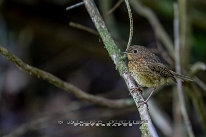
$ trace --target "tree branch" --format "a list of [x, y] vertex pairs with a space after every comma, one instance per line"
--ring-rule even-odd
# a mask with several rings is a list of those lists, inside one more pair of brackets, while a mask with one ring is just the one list
[[196, 62], [196, 63], [192, 65], [190, 71], [190, 75], [194, 76], [194, 75], [200, 71], [205, 71], [206, 69], [206, 64], [202, 62]]
[[147, 102], [150, 104], [148, 104], [150, 107], [149, 111], [150, 111], [151, 116], [154, 123], [158, 128], [164, 135], [164, 136], [168, 137], [172, 137], [173, 135], [173, 131], [174, 131], [172, 127], [172, 123], [170, 119], [168, 117], [165, 112], [163, 112], [154, 100], [151, 99]]
[[189, 24], [187, 16], [187, 1], [185, 0], [178, 0], [179, 19], [179, 23], [180, 27], [179, 31], [180, 43], [180, 47], [181, 55], [184, 55], [182, 56], [181, 57], [181, 62], [182, 68], [186, 68], [188, 66], [189, 62], [190, 55], [189, 57], [190, 51], [190, 46], [188, 37], [189, 31]]
[[171, 40], [168, 35], [164, 29], [156, 16], [153, 12], [152, 10], [147, 7], [143, 6], [139, 0], [130, 0], [135, 11], [140, 14], [140, 15], [145, 17], [149, 22], [153, 28], [155, 32], [155, 33], [157, 36], [162, 42], [169, 52], [172, 57], [174, 57], [174, 51], [173, 44]]
[[141, 120], [143, 121], [147, 121], [147, 123], [143, 123], [141, 127], [140, 127], [142, 134], [143, 137], [146, 137], [151, 136], [156, 137], [157, 135], [152, 123], [148, 110], [146, 105], [140, 105], [141, 103], [139, 102], [143, 101], [143, 97], [141, 96], [139, 92], [132, 92], [131, 93], [132, 89], [137, 88], [132, 78], [131, 78], [126, 65], [124, 61], [122, 59], [121, 53], [111, 36], [107, 29], [103, 20], [93, 0], [84, 0], [86, 8], [101, 37], [105, 46], [117, 69], [125, 81], [135, 102], [139, 112]]
[[109, 15], [113, 12], [120, 6], [123, 1], [124, 0], [119, 0], [106, 14], [107, 17]]
[[1, 46], [0, 47], [0, 54], [7, 58], [7, 59], [13, 63], [20, 69], [24, 71], [33, 76], [43, 79], [47, 81], [53, 85], [68, 92], [72, 94], [78, 98], [95, 104], [102, 106], [114, 108], [119, 108], [128, 107], [132, 105], [133, 104], [131, 100], [129, 99], [116, 99], [118, 100], [107, 99], [102, 97], [91, 95], [85, 92], [71, 84], [64, 81], [47, 72], [46, 72], [35, 67], [33, 67], [25, 63], [20, 59], [13, 55], [6, 49]]
[[[174, 5], [174, 30], [175, 46], [175, 51], [176, 55], [175, 53], [176, 70], [177, 73], [181, 74], [180, 56], [180, 48], [179, 31], [179, 16], [178, 7], [176, 3]], [[185, 103], [184, 98], [182, 87], [182, 81], [179, 79], [177, 79], [177, 93], [179, 101], [179, 103], [181, 111], [186, 127], [188, 134], [190, 137], [194, 137], [194, 133], [193, 133], [191, 125], [187, 112]]]
[[80, 2], [78, 3], [77, 3], [73, 5], [66, 8], [66, 10], [70, 10], [80, 6], [84, 4], [84, 2]]
[[133, 35], [133, 21], [131, 9], [129, 3], [129, 1], [127, 0], [125, 0], [126, 5], [128, 10], [128, 12], [130, 23], [130, 29], [129, 38], [127, 46], [127, 47], [126, 51], [128, 49], [131, 44]]
[[98, 32], [92, 29], [81, 24], [75, 23], [76, 22], [71, 22], [70, 21], [69, 26], [80, 29], [81, 30], [83, 30], [97, 36], [99, 36]]

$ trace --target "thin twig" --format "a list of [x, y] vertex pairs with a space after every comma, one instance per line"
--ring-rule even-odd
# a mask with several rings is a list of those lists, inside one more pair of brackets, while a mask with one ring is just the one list
[[[175, 52], [176, 56], [175, 54], [176, 68], [176, 72], [180, 74], [181, 73], [180, 56], [180, 49], [179, 32], [179, 17], [178, 6], [175, 2], [174, 7], [174, 33], [175, 43], [174, 41], [175, 45]], [[177, 79], [177, 92], [179, 100], [181, 112], [185, 123], [188, 134], [190, 137], [194, 137], [194, 133], [193, 133], [191, 125], [186, 109], [185, 100], [184, 102], [184, 97], [182, 89], [182, 83], [180, 79]]]
[[[174, 129], [175, 136], [183, 136], [183, 132], [182, 128], [176, 128], [176, 124], [178, 126], [182, 123], [182, 119], [179, 117], [183, 116], [181, 114], [181, 109], [180, 105], [181, 105], [179, 97], [181, 97], [178, 94], [181, 89], [182, 92], [182, 84], [180, 79], [177, 79], [177, 88], [178, 89], [174, 90], [173, 97], [173, 103], [174, 117], [175, 131]], [[177, 5], [174, 4], [174, 23], [173, 21], [174, 28], [173, 26], [174, 32], [174, 40], [175, 48], [174, 46], [175, 50], [174, 48], [175, 56], [175, 58], [174, 59], [176, 64], [175, 65], [176, 68], [175, 68], [177, 72], [180, 72], [180, 68], [179, 55], [179, 29], [178, 14], [176, 10], [177, 6]]]
[[181, 56], [181, 65], [184, 69], [185, 68], [188, 66], [190, 57], [189, 55], [190, 53], [190, 46], [189, 41], [190, 41], [188, 37], [189, 37], [189, 33], [188, 35], [189, 29], [189, 24], [187, 16], [187, 0], [178, 0], [179, 19], [179, 23], [180, 27], [179, 31], [180, 43], [181, 54], [185, 56]]
[[176, 69], [177, 73], [181, 74], [179, 73], [181, 72], [180, 63], [180, 47], [179, 43], [180, 45], [179, 38], [179, 18], [178, 14], [179, 16], [177, 9], [178, 11], [178, 7], [176, 6], [178, 6], [175, 2], [174, 4], [174, 37], [175, 51], [176, 54], [175, 55]]
[[123, 1], [124, 0], [119, 0], [106, 14], [107, 17], [109, 15], [113, 12], [120, 6]]
[[128, 69], [125, 62], [122, 59], [122, 55], [119, 49], [112, 38], [110, 33], [109, 33], [105, 24], [93, 0], [84, 0], [86, 8], [93, 22], [97, 29], [108, 52], [121, 76], [122, 76], [125, 81], [132, 96], [135, 102], [139, 112], [141, 120], [143, 121], [147, 121], [145, 124], [144, 122], [140, 128], [142, 133], [142, 137], [147, 137], [151, 136], [153, 137], [157, 137], [156, 131], [152, 123], [148, 110], [146, 105], [140, 105], [141, 103], [139, 102], [143, 101], [143, 98], [139, 92], [132, 92], [134, 88], [138, 88], [137, 87], [130, 75], [128, 71]]
[[200, 71], [205, 71], [206, 69], [206, 64], [202, 62], [196, 62], [196, 63], [192, 65], [190, 71], [190, 75], [194, 76], [194, 75]]
[[156, 35], [157, 33], [157, 36], [161, 41], [167, 49], [172, 57], [174, 57], [174, 50], [172, 41], [167, 33], [164, 29], [163, 27], [156, 16], [152, 10], [145, 6], [141, 4], [142, 3], [138, 0], [130, 0], [131, 3], [135, 11], [142, 16], [144, 16], [149, 22], [153, 28], [155, 32]]
[[172, 137], [173, 135], [173, 130], [171, 120], [169, 120], [168, 116], [159, 108], [154, 100], [150, 99], [148, 103], [150, 104], [147, 104], [151, 107], [150, 108], [149, 110], [153, 121], [158, 128], [159, 129], [161, 130], [164, 135], [168, 137]]
[[97, 32], [97, 31], [94, 30], [83, 25], [77, 23], [71, 22], [70, 21], [69, 26], [71, 26], [77, 28], [81, 30], [87, 31], [88, 32], [94, 35], [100, 36], [99, 35]]
[[[99, 33], [95, 30], [81, 24], [73, 22], [71, 22], [68, 24], [72, 27], [85, 31], [97, 36], [99, 36]], [[113, 37], [115, 41], [115, 42], [120, 43], [124, 45], [127, 43], [123, 40], [118, 38], [117, 38], [113, 36]]]
[[198, 85], [200, 87], [206, 92], [206, 84], [196, 76], [195, 75], [194, 80]]
[[66, 8], [66, 10], [70, 10], [74, 8], [78, 7], [84, 4], [84, 2], [80, 2], [78, 3], [77, 3]]
[[17, 67], [33, 76], [40, 78], [47, 81], [53, 85], [70, 93], [74, 95], [78, 98], [95, 104], [107, 107], [115, 108], [119, 108], [131, 106], [132, 104], [132, 102], [128, 100], [123, 99], [111, 100], [113, 99], [108, 99], [101, 97], [92, 95], [85, 92], [71, 84], [64, 81], [47, 72], [46, 72], [35, 67], [33, 67], [25, 63], [20, 59], [13, 55], [6, 49], [1, 46], [0, 47], [0, 54], [7, 58], [10, 61], [16, 65]]
[[192, 101], [194, 105], [194, 107], [197, 113], [195, 114], [197, 114], [197, 118], [202, 127], [202, 131], [203, 129], [205, 135], [206, 131], [206, 112], [204, 100], [204, 96], [202, 96], [201, 92], [197, 90], [198, 88], [197, 86], [193, 84], [194, 85], [189, 85], [190, 92], [187, 93], [189, 94]]
[[131, 9], [129, 3], [129, 2], [130, 1], [126, 0], [125, 1], [127, 8], [130, 22], [130, 33], [128, 42], [126, 51], [128, 49], [131, 44], [132, 39], [133, 35], [133, 19]]

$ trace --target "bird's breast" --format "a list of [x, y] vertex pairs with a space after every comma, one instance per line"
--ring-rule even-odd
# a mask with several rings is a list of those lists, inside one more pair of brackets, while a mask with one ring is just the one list
[[136, 61], [129, 61], [128, 65], [129, 69], [129, 71], [131, 75], [138, 84], [144, 87], [157, 87], [166, 83], [167, 79], [166, 79], [159, 74], [155, 72], [150, 69], [145, 61], [140, 61], [142, 62]]

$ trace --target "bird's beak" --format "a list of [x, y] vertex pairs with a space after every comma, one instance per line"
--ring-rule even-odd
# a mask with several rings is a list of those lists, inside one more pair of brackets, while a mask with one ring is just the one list
[[126, 51], [124, 52], [123, 53], [123, 54], [127, 54], [127, 51]]

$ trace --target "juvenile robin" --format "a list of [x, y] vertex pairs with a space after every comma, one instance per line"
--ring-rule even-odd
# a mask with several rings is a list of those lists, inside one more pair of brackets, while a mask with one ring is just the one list
[[128, 65], [129, 71], [131, 74], [131, 75], [137, 83], [139, 85], [142, 87], [145, 87], [152, 88], [152, 90], [150, 94], [146, 100], [145, 103], [147, 102], [157, 87], [159, 87], [163, 85], [169, 81], [171, 79], [175, 81], [176, 83], [176, 78], [180, 78], [183, 81], [194, 81], [188, 77], [177, 73], [171, 70], [164, 65], [156, 55], [146, 48], [142, 46], [136, 45], [133, 46], [130, 46], [125, 53], [127, 54], [128, 60]]

